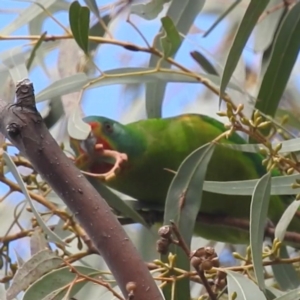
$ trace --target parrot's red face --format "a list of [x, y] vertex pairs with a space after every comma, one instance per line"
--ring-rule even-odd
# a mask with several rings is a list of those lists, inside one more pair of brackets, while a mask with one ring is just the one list
[[108, 124], [102, 123], [104, 124], [97, 122], [90, 122], [89, 125], [91, 126], [91, 130], [93, 134], [93, 135], [96, 139], [96, 143], [102, 145], [103, 149], [113, 149], [107, 137], [103, 133], [103, 132], [112, 130], [111, 125], [107, 123]]
[[108, 121], [102, 122], [93, 122], [87, 122], [91, 127], [91, 132], [87, 139], [83, 141], [80, 141], [79, 151], [81, 155], [80, 162], [76, 163], [77, 167], [85, 166], [85, 170], [91, 173], [101, 175], [98, 177], [105, 177], [105, 179], [115, 173], [115, 171], [120, 169], [122, 163], [127, 160], [127, 155], [114, 150], [113, 145], [110, 140], [110, 136], [114, 134], [114, 128], [112, 123]]

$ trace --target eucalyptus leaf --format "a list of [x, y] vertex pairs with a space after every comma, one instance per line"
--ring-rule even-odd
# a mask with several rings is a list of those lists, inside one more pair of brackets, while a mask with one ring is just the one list
[[[68, 289], [73, 282], [77, 275], [75, 273], [71, 272], [69, 267], [65, 267], [53, 271], [43, 276], [33, 283], [25, 292], [23, 296], [22, 300], [45, 299], [49, 295], [56, 296], [48, 299], [56, 300], [63, 299], [64, 295], [68, 292]], [[87, 275], [91, 277], [95, 277], [101, 275], [101, 272], [95, 269], [81, 266], [75, 266], [76, 270], [82, 274]], [[71, 297], [77, 293], [87, 282], [81, 282], [74, 285], [71, 290], [69, 296]]]
[[[197, 16], [201, 11], [205, 3], [205, 0], [188, 0], [184, 1], [180, 0], [173, 0], [170, 4], [166, 13], [167, 16], [171, 18], [179, 33], [186, 35], [190, 29], [194, 21]], [[166, 81], [155, 80], [157, 81], [146, 83], [146, 105], [147, 117], [152, 118], [161, 117], [162, 113], [162, 105], [164, 97], [166, 85]], [[156, 68], [159, 64], [161, 68], [170, 68], [170, 64], [165, 61], [160, 61], [160, 58], [153, 54], [150, 59], [149, 66], [151, 68]], [[159, 50], [161, 50], [161, 45], [157, 42], [162, 35], [163, 28], [160, 28], [154, 42], [154, 46]], [[180, 48], [180, 44], [178, 48]]]
[[[196, 219], [201, 205], [203, 185], [208, 164], [213, 153], [215, 145], [213, 144], [207, 144], [192, 152], [182, 163], [179, 167], [178, 171], [172, 181], [168, 191], [165, 205], [164, 220], [164, 224], [169, 224], [170, 220], [173, 220], [177, 226], [180, 233], [188, 246], [190, 247]], [[182, 250], [175, 247], [172, 252], [177, 254], [177, 267], [188, 270], [190, 265], [189, 259], [186, 254]], [[187, 281], [185, 287], [181, 287], [187, 291], [189, 286]]]
[[217, 75], [218, 76], [219, 74], [217, 70], [215, 68], [206, 57], [199, 52], [197, 51], [193, 51], [190, 53], [194, 60], [209, 74]]
[[[104, 73], [107, 75], [115, 75], [113, 76], [106, 76], [98, 79], [94, 79], [93, 82], [87, 85], [93, 79], [89, 79], [85, 73], [78, 73], [61, 79], [54, 82], [41, 91], [36, 96], [36, 101], [39, 102], [81, 90], [85, 85], [87, 90], [88, 89], [118, 84], [128, 84], [148, 82], [156, 82], [156, 80], [167, 82], [183, 82], [199, 84], [199, 81], [192, 77], [185, 74], [173, 73], [168, 70], [164, 69], [157, 70], [152, 68], [121, 68], [117, 69], [109, 70]], [[203, 74], [199, 73], [198, 75], [205, 79], [209, 80], [217, 86], [219, 85], [221, 80], [219, 76], [208, 74]], [[231, 83], [227, 86], [235, 90], [241, 91], [240, 87]], [[126, 76], [123, 74], [129, 74]]]
[[300, 40], [298, 37], [300, 30], [300, 4], [298, 1], [286, 15], [278, 31], [275, 41], [269, 64], [264, 75], [257, 98], [256, 108], [268, 115], [274, 116], [289, 79], [300, 49]]
[[40, 0], [36, 2], [34, 1], [27, 1], [33, 3], [20, 14], [18, 16], [14, 21], [10, 23], [1, 30], [0, 31], [0, 35], [8, 35], [15, 31], [21, 27], [27, 24], [41, 13], [44, 10], [40, 7], [44, 7], [46, 9], [48, 8], [56, 2], [59, 0]]
[[103, 196], [106, 201], [110, 206], [118, 211], [123, 216], [131, 218], [134, 221], [143, 225], [147, 228], [149, 227], [148, 225], [142, 217], [129, 205], [118, 196], [118, 195], [113, 192], [101, 182], [100, 181], [96, 179], [91, 177], [86, 177], [89, 181], [99, 193]]
[[161, 18], [162, 25], [164, 29], [165, 34], [160, 39], [163, 50], [165, 57], [172, 56], [176, 53], [179, 48], [181, 44], [181, 39], [179, 34], [172, 20], [168, 16]]
[[258, 285], [262, 291], [265, 291], [264, 271], [262, 257], [262, 247], [264, 239], [264, 233], [265, 229], [266, 221], [268, 217], [268, 211], [270, 198], [271, 182], [271, 174], [267, 173], [258, 181], [254, 189], [251, 202], [250, 211], [250, 246], [252, 255], [254, 271], [257, 281]]
[[88, 83], [89, 80], [85, 73], [78, 73], [67, 77], [63, 78], [56, 81], [49, 85], [44, 89], [36, 95], [36, 102], [40, 102], [46, 100], [59, 96], [71, 93], [77, 91], [81, 90], [84, 86], [84, 85]]
[[51, 241], [58, 243], [62, 245], [67, 246], [67, 244], [62, 240], [52, 231], [51, 231], [45, 223], [36, 209], [34, 204], [30, 196], [22, 179], [19, 173], [17, 168], [12, 160], [5, 150], [3, 153], [3, 158], [8, 167], [15, 178], [23, 193], [27, 200], [36, 219], [40, 227], [43, 229], [44, 233], [48, 235], [48, 239]]
[[42, 250], [33, 256], [20, 267], [15, 274], [11, 285], [7, 291], [6, 296], [6, 300], [11, 300], [15, 298], [22, 290], [27, 289], [30, 284], [34, 282], [38, 279], [44, 274], [57, 267], [64, 261], [54, 253], [48, 250]]
[[[254, 36], [254, 51], [259, 52], [265, 51], [271, 44], [274, 37], [275, 32], [281, 17], [285, 9], [286, 9], [284, 5], [282, 5], [282, 0], [273, 0], [269, 2], [269, 3], [260, 17], [265, 16], [262, 20], [258, 22], [253, 32]], [[277, 6], [277, 9], [271, 13], [267, 13], [275, 7]]]
[[[300, 280], [297, 272], [292, 264], [273, 264], [275, 265], [271, 265], [274, 276], [281, 290], [285, 291], [288, 290], [292, 289], [299, 288], [300, 284]], [[288, 259], [289, 255], [286, 246], [282, 245], [280, 251], [280, 258], [284, 259]]]
[[82, 6], [80, 5], [78, 1], [74, 1], [70, 6], [69, 11], [69, 20], [71, 29], [75, 40], [80, 48], [87, 54], [88, 54], [88, 47], [89, 29], [90, 15], [90, 11], [88, 7]]
[[233, 43], [229, 52], [225, 65], [220, 88], [220, 94], [223, 94], [237, 65], [243, 50], [262, 12], [263, 12], [270, 0], [251, 0], [249, 5], [247, 8], [234, 39]]
[[234, 272], [229, 270], [225, 270], [223, 271], [227, 273], [228, 291], [229, 297], [235, 293], [236, 293], [236, 297], [233, 299], [238, 300], [247, 300], [251, 299], [262, 300], [267, 300], [264, 294], [263, 293], [256, 284], [245, 276], [237, 272]]
[[299, 299], [300, 295], [300, 288], [292, 290], [291, 290], [286, 293], [283, 295], [276, 298], [275, 300], [292, 300]]
[[91, 130], [91, 129], [90, 125], [83, 121], [81, 115], [79, 108], [75, 108], [71, 114], [68, 120], [68, 133], [70, 137], [79, 140], [85, 140], [88, 136]]
[[132, 4], [130, 8], [131, 13], [134, 14], [135, 14], [147, 20], [151, 20], [155, 19], [162, 10], [163, 10], [164, 4], [170, 2], [170, 0], [159, 0], [153, 1], [153, 0], [146, 3]]
[[[236, 181], [218, 182], [209, 181], [205, 181], [204, 184], [203, 190], [214, 193], [228, 195], [252, 195], [254, 188], [258, 181], [259, 180], [253, 179], [255, 180]], [[292, 185], [299, 177], [298, 173], [293, 175], [288, 175], [272, 177], [271, 195], [293, 195], [297, 194], [300, 190], [292, 188]]]
[[279, 239], [279, 241], [283, 241], [287, 229], [295, 214], [298, 210], [300, 203], [300, 201], [299, 200], [295, 200], [290, 204], [284, 212], [276, 226], [275, 231], [275, 238]]

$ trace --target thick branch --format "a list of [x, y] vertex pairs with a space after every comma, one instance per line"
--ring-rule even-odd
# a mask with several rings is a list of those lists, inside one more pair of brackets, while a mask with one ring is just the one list
[[17, 100], [16, 104], [8, 106], [4, 101], [0, 101], [0, 130], [20, 151], [32, 164], [35, 169], [49, 184], [53, 189], [63, 200], [73, 213], [89, 236], [109, 267], [126, 299], [128, 295], [126, 285], [130, 282], [134, 282], [136, 286], [134, 293], [134, 300], [148, 300], [162, 299], [161, 294], [135, 247], [105, 201], [90, 184], [81, 173], [65, 155], [51, 135], [45, 125], [41, 116], [36, 109], [33, 86], [29, 80], [25, 79], [17, 84]]

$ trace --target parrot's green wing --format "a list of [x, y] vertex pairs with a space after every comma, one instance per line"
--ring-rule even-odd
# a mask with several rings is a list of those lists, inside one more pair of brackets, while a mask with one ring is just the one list
[[[147, 119], [125, 125], [103, 117], [88, 117], [83, 119], [91, 125], [94, 138], [107, 149], [112, 149], [122, 153], [127, 153], [128, 161], [117, 175], [105, 184], [140, 201], [152, 203], [164, 204], [169, 186], [174, 175], [170, 170], [176, 171], [181, 163], [192, 151], [213, 140], [226, 130], [223, 124], [218, 121], [207, 116], [192, 114], [188, 114], [175, 117], [162, 119]], [[208, 167], [206, 176], [206, 180], [213, 181], [226, 181], [258, 179], [266, 172], [262, 164], [262, 157], [258, 154], [240, 152], [223, 146], [217, 145]], [[251, 198], [247, 196], [236, 196], [216, 194], [204, 192], [202, 200], [201, 212], [210, 214], [249, 219]], [[241, 233], [234, 230], [230, 233], [230, 238], [225, 236], [222, 228], [214, 228], [210, 225], [202, 225], [197, 227], [198, 234], [209, 239], [222, 240], [228, 242], [241, 243], [245, 233]], [[93, 156], [78, 166], [93, 173], [104, 173], [112, 167], [111, 163], [104, 162], [103, 158]], [[276, 224], [287, 206], [279, 196], [272, 196], [269, 211], [269, 218]], [[222, 143], [228, 143], [241, 144], [245, 143], [243, 138], [234, 132], [228, 139], [221, 140]], [[71, 145], [77, 155], [88, 150], [71, 139]], [[290, 225], [289, 230], [295, 231], [300, 229], [300, 220], [296, 219]]]

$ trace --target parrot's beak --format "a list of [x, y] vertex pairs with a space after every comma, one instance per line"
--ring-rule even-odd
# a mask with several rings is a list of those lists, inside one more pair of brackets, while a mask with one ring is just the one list
[[81, 147], [84, 152], [91, 158], [91, 172], [81, 171], [85, 174], [89, 176], [96, 177], [102, 180], [107, 181], [115, 177], [117, 173], [121, 171], [122, 166], [128, 159], [127, 155], [114, 150], [106, 149], [103, 144], [97, 143], [97, 139], [91, 134], [87, 139], [81, 142]]

